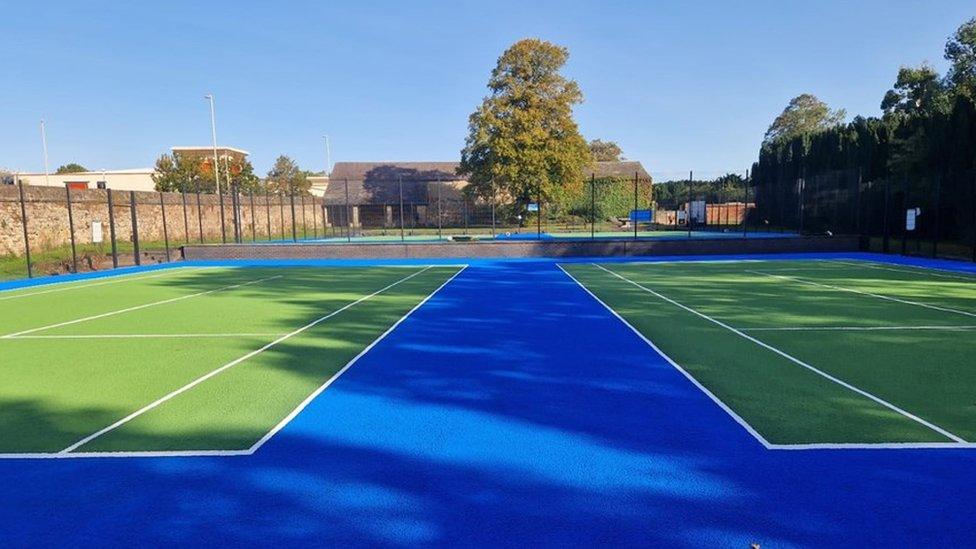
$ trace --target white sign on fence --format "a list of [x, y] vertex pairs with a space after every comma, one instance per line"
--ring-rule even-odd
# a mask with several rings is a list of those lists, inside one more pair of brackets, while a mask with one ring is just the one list
[[92, 240], [93, 243], [99, 243], [103, 242], [103, 235], [102, 222], [97, 220], [91, 222]]
[[906, 231], [913, 231], [916, 229], [916, 225], [917, 217], [921, 214], [921, 209], [916, 207], [917, 208], [911, 208], [906, 210]]

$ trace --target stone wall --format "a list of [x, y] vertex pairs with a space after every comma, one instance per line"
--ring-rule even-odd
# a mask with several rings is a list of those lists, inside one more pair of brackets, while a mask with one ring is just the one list
[[[117, 242], [132, 242], [132, 203], [130, 197], [134, 196], [139, 240], [143, 246], [162, 246], [165, 236], [173, 247], [192, 242], [221, 240], [220, 199], [215, 195], [145, 192], [112, 191], [112, 204]], [[39, 252], [71, 244], [67, 196], [65, 188], [24, 185], [24, 191], [29, 243], [32, 252]], [[290, 197], [256, 195], [252, 198], [246, 195], [241, 197], [240, 212], [243, 240], [292, 239], [292, 213]], [[109, 243], [110, 236], [108, 190], [74, 190], [70, 192], [75, 240], [79, 246], [92, 243], [93, 223], [101, 226], [104, 242]], [[18, 187], [0, 184], [0, 255], [24, 255], [23, 223]], [[296, 196], [294, 217], [298, 238], [323, 233], [321, 199]], [[224, 195], [224, 224], [228, 241], [234, 238], [233, 207], [230, 195]]]

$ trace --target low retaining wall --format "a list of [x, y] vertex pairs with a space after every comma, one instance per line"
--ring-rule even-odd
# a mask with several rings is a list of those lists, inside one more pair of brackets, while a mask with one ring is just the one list
[[188, 245], [182, 248], [184, 259], [191, 260], [260, 259], [399, 259], [422, 258], [486, 258], [642, 256], [789, 253], [818, 252], [850, 252], [859, 250], [859, 239], [855, 236], [833, 237], [798, 237], [741, 239], [637, 240], [554, 240], [532, 241], [477, 241], [473, 242], [336, 244], [315, 243], [293, 244]]

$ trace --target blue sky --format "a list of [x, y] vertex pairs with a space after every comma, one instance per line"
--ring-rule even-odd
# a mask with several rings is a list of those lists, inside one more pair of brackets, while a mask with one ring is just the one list
[[331, 135], [333, 161], [402, 160], [457, 160], [466, 132], [467, 117], [486, 93], [485, 82], [499, 54], [518, 38], [539, 37], [568, 47], [572, 56], [564, 73], [579, 82], [586, 99], [575, 113], [584, 137], [617, 140], [628, 158], [641, 160], [659, 180], [692, 170], [704, 175], [745, 170], [755, 158], [765, 129], [791, 97], [807, 91], [852, 114], [874, 115], [899, 66], [928, 61], [943, 72], [942, 48], [947, 37], [976, 11], [973, 1], [861, 1], [529, 2], [513, 2], [180, 2], [14, 2], [3, 7], [4, 35], [0, 61], [0, 167], [29, 171], [43, 169], [38, 120], [46, 118], [51, 167], [74, 161], [96, 170], [147, 167], [172, 145], [208, 145], [210, 138], [208, 107], [203, 94], [216, 94], [219, 143], [249, 150], [257, 172], [264, 174], [278, 154], [289, 154], [307, 169], [320, 170], [325, 163], [323, 134]]

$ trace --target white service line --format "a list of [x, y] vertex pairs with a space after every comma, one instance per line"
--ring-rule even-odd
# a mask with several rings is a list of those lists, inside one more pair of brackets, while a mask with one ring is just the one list
[[311, 394], [280, 422], [246, 451], [250, 453], [254, 453], [305, 409], [310, 403], [381, 341], [386, 337], [413, 313], [426, 303], [436, 294], [464, 271], [467, 265], [463, 265], [460, 269], [399, 319], [366, 347], [337, 372]]
[[[52, 285], [57, 285], [58, 287], [34, 292], [9, 295], [2, 294], [26, 288], [20, 288], [3, 291], [0, 295], [0, 301], [16, 299], [51, 293], [90, 288], [109, 284], [120, 283], [156, 278], [172, 274], [178, 274], [200, 269], [205, 267], [177, 267], [175, 268], [167, 268], [162, 272], [143, 276], [133, 275], [128, 275], [121, 273], [98, 279], [93, 279], [99, 281], [88, 284], [83, 284], [84, 280], [80, 280], [45, 284], [45, 286]], [[69, 286], [64, 286], [64, 284], [78, 283], [77, 285]]]
[[893, 331], [916, 330], [924, 331], [931, 330], [936, 331], [941, 330], [952, 331], [969, 330], [976, 329], [976, 325], [929, 325], [925, 326], [803, 326], [781, 327], [767, 327], [739, 328], [743, 332], [768, 331]]
[[936, 269], [932, 269], [924, 267], [908, 266], [910, 268], [901, 268], [869, 262], [861, 262], [863, 263], [837, 260], [825, 260], [828, 262], [836, 263], [845, 265], [900, 273], [930, 276], [953, 279], [963, 280], [969, 282], [976, 282], [976, 274], [967, 276], [963, 274], [956, 275], [948, 274], [943, 271], [936, 272]]
[[872, 297], [879, 299], [946, 312], [963, 315], [976, 318], [976, 313], [913, 301], [863, 291], [839, 286], [815, 282], [795, 277], [783, 275], [779, 275], [761, 271], [751, 270], [745, 270], [749, 273], [791, 281], [802, 284]]
[[582, 289], [633, 332], [659, 355], [686, 378], [696, 387], [709, 398], [747, 432], [766, 448], [770, 448], [771, 444], [747, 422], [669, 356], [647, 337], [625, 319], [617, 312], [571, 274], [561, 265], [557, 264], [557, 267]]
[[235, 284], [214, 289], [167, 299], [131, 307], [72, 320], [26, 330], [0, 336], [0, 339], [6, 339], [13, 338], [36, 332], [79, 323], [98, 319], [134, 311], [165, 304], [201, 296], [225, 290], [233, 289], [251, 285], [283, 277], [283, 275], [276, 275], [242, 283]]
[[134, 419], [211, 378], [253, 357], [258, 355], [284, 341], [307, 330], [336, 315], [397, 285], [421, 274], [432, 267], [428, 266], [394, 282], [374, 292], [347, 304], [340, 308], [314, 320], [307, 324], [287, 334], [283, 335], [271, 342], [232, 361], [202, 376], [171, 392], [102, 429], [77, 441], [59, 452], [59, 454], [67, 454], [101, 436], [116, 429]]
[[966, 443], [964, 439], [885, 400], [846, 382], [830, 374], [816, 368], [785, 352], [718, 320], [663, 295], [600, 265], [595, 266], [618, 278], [658, 298], [730, 331], [741, 337], [758, 345], [800, 366], [871, 400], [944, 436], [958, 443]]

